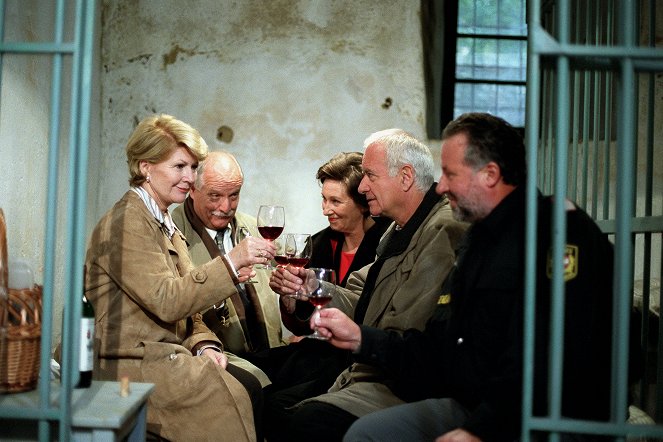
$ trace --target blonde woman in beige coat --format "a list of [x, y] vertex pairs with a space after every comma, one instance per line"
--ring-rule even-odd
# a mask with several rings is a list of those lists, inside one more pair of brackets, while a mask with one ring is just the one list
[[198, 162], [206, 157], [209, 148], [197, 131], [187, 124], [167, 115], [148, 117], [140, 123], [129, 140], [126, 149], [131, 188], [99, 222], [93, 232], [86, 259], [87, 273], [84, 292], [95, 308], [95, 335], [99, 348], [94, 378], [105, 380], [116, 380], [128, 375], [131, 381], [155, 383], [155, 388], [148, 400], [148, 431], [166, 440], [255, 441], [256, 437], [251, 399], [247, 393], [252, 377], [231, 374], [221, 343], [203, 323], [200, 312], [236, 293], [235, 284], [249, 279], [253, 274], [252, 265], [269, 261], [274, 255], [274, 245], [258, 237], [248, 238], [227, 254], [196, 268], [192, 266], [183, 235], [175, 226], [168, 212], [168, 206], [183, 201], [195, 178]]

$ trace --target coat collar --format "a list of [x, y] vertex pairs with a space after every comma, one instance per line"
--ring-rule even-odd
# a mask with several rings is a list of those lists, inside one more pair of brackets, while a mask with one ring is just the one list
[[157, 203], [144, 188], [137, 186], [132, 186], [131, 191], [135, 192], [141, 199], [151, 214], [164, 228], [169, 238], [171, 240], [173, 235], [178, 229], [168, 211], [162, 212], [159, 208]]

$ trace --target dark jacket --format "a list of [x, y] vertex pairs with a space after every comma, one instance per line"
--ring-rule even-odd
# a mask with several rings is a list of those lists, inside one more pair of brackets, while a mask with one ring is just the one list
[[[335, 269], [339, 275], [342, 250], [344, 242], [344, 234], [333, 230], [328, 227], [312, 235], [312, 256], [308, 266], [312, 268], [318, 267]], [[363, 239], [355, 254], [354, 258], [342, 281], [338, 285], [345, 286], [349, 276], [353, 271], [357, 270], [374, 261], [376, 256], [376, 249], [382, 236], [389, 226], [391, 222], [388, 218], [376, 217], [374, 225], [366, 231]], [[332, 240], [337, 241], [335, 253], [332, 247]]]
[[[521, 416], [524, 292], [525, 189], [517, 188], [498, 205], [488, 216], [471, 227], [459, 252], [457, 266], [435, 311], [423, 332], [411, 330], [402, 335], [362, 326], [362, 347], [358, 359], [382, 366], [393, 373], [399, 382], [395, 388], [400, 396], [410, 401], [434, 397], [453, 397], [471, 412], [463, 428], [484, 440], [513, 440], [518, 436]], [[565, 331], [563, 416], [604, 420], [609, 417], [610, 365], [613, 255], [612, 246], [589, 216], [575, 207], [567, 213], [565, 305]], [[535, 389], [535, 414], [541, 414], [546, 404], [547, 361], [550, 297], [549, 261], [550, 235], [550, 200], [539, 197], [539, 224], [538, 233]]]

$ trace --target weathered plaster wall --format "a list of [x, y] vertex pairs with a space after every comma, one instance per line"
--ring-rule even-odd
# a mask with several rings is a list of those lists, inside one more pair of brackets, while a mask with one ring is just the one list
[[[97, 199], [91, 202], [90, 218], [98, 218], [128, 187], [124, 147], [128, 137], [138, 120], [152, 113], [169, 113], [197, 127], [213, 150], [224, 149], [234, 152], [244, 169], [246, 180], [239, 209], [254, 215], [260, 203], [279, 203], [285, 206], [287, 231], [314, 232], [327, 225], [320, 211], [320, 197], [315, 175], [318, 167], [339, 151], [361, 150], [363, 139], [374, 131], [397, 126], [424, 137], [424, 99], [418, 2], [397, 0], [326, 0], [164, 1], [107, 0], [103, 2], [102, 23], [102, 142], [95, 154], [97, 170], [91, 183], [97, 190]], [[216, 140], [217, 127], [228, 125], [235, 133], [229, 145]], [[383, 106], [388, 96], [394, 104]]]
[[[68, 147], [70, 118], [71, 72], [71, 55], [62, 56], [60, 120], [60, 145], [57, 156], [49, 157], [48, 141], [50, 128], [51, 94], [53, 71], [52, 54], [4, 54], [2, 61], [0, 108], [0, 205], [6, 217], [8, 246], [10, 261], [22, 260], [32, 267], [35, 283], [44, 284], [44, 264], [46, 253], [54, 255], [53, 316], [54, 339], [59, 341], [63, 303], [64, 257], [68, 239], [66, 235], [70, 174]], [[5, 24], [5, 40], [12, 42], [53, 42], [55, 12], [53, 3], [39, 0], [7, 1]], [[45, 251], [47, 191], [54, 192], [57, 224], [54, 250]], [[90, 119], [90, 144], [93, 149], [99, 149], [99, 102], [95, 94], [99, 90], [98, 69], [95, 68]], [[65, 10], [65, 24], [62, 41], [69, 42], [73, 40], [72, 1]], [[57, 176], [52, 185], [47, 180], [49, 162], [54, 163]], [[90, 189], [89, 199], [94, 201], [96, 189]], [[98, 58], [95, 66], [99, 66]]]

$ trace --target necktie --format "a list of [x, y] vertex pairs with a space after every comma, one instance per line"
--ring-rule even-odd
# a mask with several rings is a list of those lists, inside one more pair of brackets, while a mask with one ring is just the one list
[[215, 241], [220, 251], [221, 255], [223, 255], [226, 253], [224, 245], [224, 238], [226, 229], [223, 229], [218, 231], [215, 237]]
[[[247, 320], [250, 314], [254, 314], [252, 310], [253, 308], [252, 304], [247, 296], [245, 287], [241, 284], [237, 284], [236, 287], [241, 300], [247, 314]], [[226, 252], [224, 244], [224, 238], [227, 228], [218, 231], [215, 237], [215, 241], [219, 249], [221, 255], [224, 255]]]

